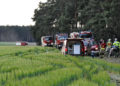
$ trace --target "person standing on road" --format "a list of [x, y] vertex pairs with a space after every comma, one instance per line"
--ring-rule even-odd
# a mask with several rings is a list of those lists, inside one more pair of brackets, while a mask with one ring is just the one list
[[106, 44], [103, 39], [100, 44], [100, 48], [101, 50], [105, 50]]
[[106, 44], [103, 39], [100, 45], [100, 55], [102, 59], [103, 57], [105, 52]]
[[116, 37], [115, 40], [111, 49], [110, 48], [109, 57], [110, 57], [114, 49], [115, 50], [118, 52], [119, 52], [120, 44], [120, 43], [117, 39]]
[[111, 38], [110, 40], [109, 38], [106, 44], [107, 45], [106, 48], [106, 52], [109, 52], [112, 46]]
[[120, 44], [120, 43], [117, 39], [116, 37], [114, 42], [113, 45], [119, 52]]

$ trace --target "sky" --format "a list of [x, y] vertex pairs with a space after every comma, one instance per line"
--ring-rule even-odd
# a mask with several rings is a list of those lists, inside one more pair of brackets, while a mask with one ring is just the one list
[[23, 25], [25, 26], [30, 25], [34, 25], [34, 23], [31, 18], [32, 18], [34, 14], [34, 10], [39, 7], [38, 6], [38, 5], [40, 1], [42, 2], [46, 2], [46, 0], [0, 0], [0, 25], [18, 25], [22, 26]]

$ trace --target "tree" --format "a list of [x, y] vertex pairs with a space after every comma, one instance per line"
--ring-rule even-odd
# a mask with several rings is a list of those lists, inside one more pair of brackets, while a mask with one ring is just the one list
[[[41, 3], [40, 1], [38, 9], [35, 10], [35, 13], [33, 19], [35, 21], [35, 25], [32, 29], [32, 31], [36, 40], [36, 41], [40, 43], [40, 40], [41, 36], [46, 35], [52, 35], [56, 33], [66, 32], [69, 33], [75, 31], [88, 30], [92, 30], [92, 31], [94, 34], [96, 39], [99, 40], [100, 38], [104, 38], [105, 39], [117, 37], [120, 39], [120, 34], [119, 36], [120, 29], [119, 31], [120, 25], [119, 26], [120, 19], [119, 15], [120, 9], [120, 1], [118, 0], [80, 0], [49, 0], [45, 3]], [[82, 27], [80, 28], [77, 27], [78, 21]]]
[[45, 35], [49, 35], [52, 34], [53, 25], [54, 17], [53, 15], [52, 17], [52, 10], [54, 5], [54, 1], [52, 0], [50, 2], [50, 0], [46, 3], [41, 3], [40, 1], [39, 6], [39, 8], [35, 10], [35, 15], [34, 13], [33, 21], [35, 21], [35, 25], [32, 29], [33, 34], [37, 42], [40, 43], [40, 40], [41, 36]]
[[87, 4], [82, 6], [84, 8], [81, 11], [81, 17], [80, 15], [81, 21], [85, 26], [84, 29], [87, 30], [92, 30], [94, 34], [95, 35], [97, 40], [101, 38], [103, 38], [107, 40], [109, 38], [120, 37], [117, 35], [120, 35], [116, 32], [118, 32], [118, 29], [119, 25], [115, 25], [119, 20], [118, 16], [120, 11], [119, 12], [120, 8], [119, 9], [120, 4], [119, 6], [120, 1], [116, 0], [115, 1], [111, 0], [86, 0], [87, 2], [84, 1], [83, 3]]

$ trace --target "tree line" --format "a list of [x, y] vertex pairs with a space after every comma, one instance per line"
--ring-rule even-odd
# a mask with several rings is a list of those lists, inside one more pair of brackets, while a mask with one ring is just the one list
[[34, 39], [31, 32], [31, 26], [0, 26], [0, 41], [5, 42], [9, 42], [22, 41], [26, 41], [30, 42], [34, 41]]
[[105, 39], [106, 41], [108, 38], [112, 38], [112, 39], [116, 37], [117, 38], [120, 40], [120, 15], [119, 17], [120, 11], [120, 0], [47, 0], [47, 2], [45, 3], [40, 2], [38, 7], [34, 12], [33, 21], [35, 21], [35, 26], [32, 27], [32, 32], [37, 42], [41, 41], [40, 40], [40, 37], [44, 35], [52, 35], [56, 33], [65, 32], [69, 33], [75, 31], [91, 30], [94, 34], [96, 40], [98, 40], [101, 38]]

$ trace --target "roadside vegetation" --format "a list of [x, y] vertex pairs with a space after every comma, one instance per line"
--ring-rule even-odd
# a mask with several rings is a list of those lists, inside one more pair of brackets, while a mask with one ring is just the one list
[[111, 82], [111, 79], [109, 73], [116, 74], [120, 75], [120, 64], [117, 64], [109, 63], [103, 60], [99, 59], [93, 59], [89, 57], [85, 57], [79, 56], [79, 57], [67, 55], [65, 56], [60, 53], [60, 51], [54, 48], [43, 47], [35, 46], [34, 47], [30, 46], [21, 47], [21, 46], [15, 47], [17, 46], [0, 46], [0, 86], [116, 86], [116, 84], [115, 82]]

